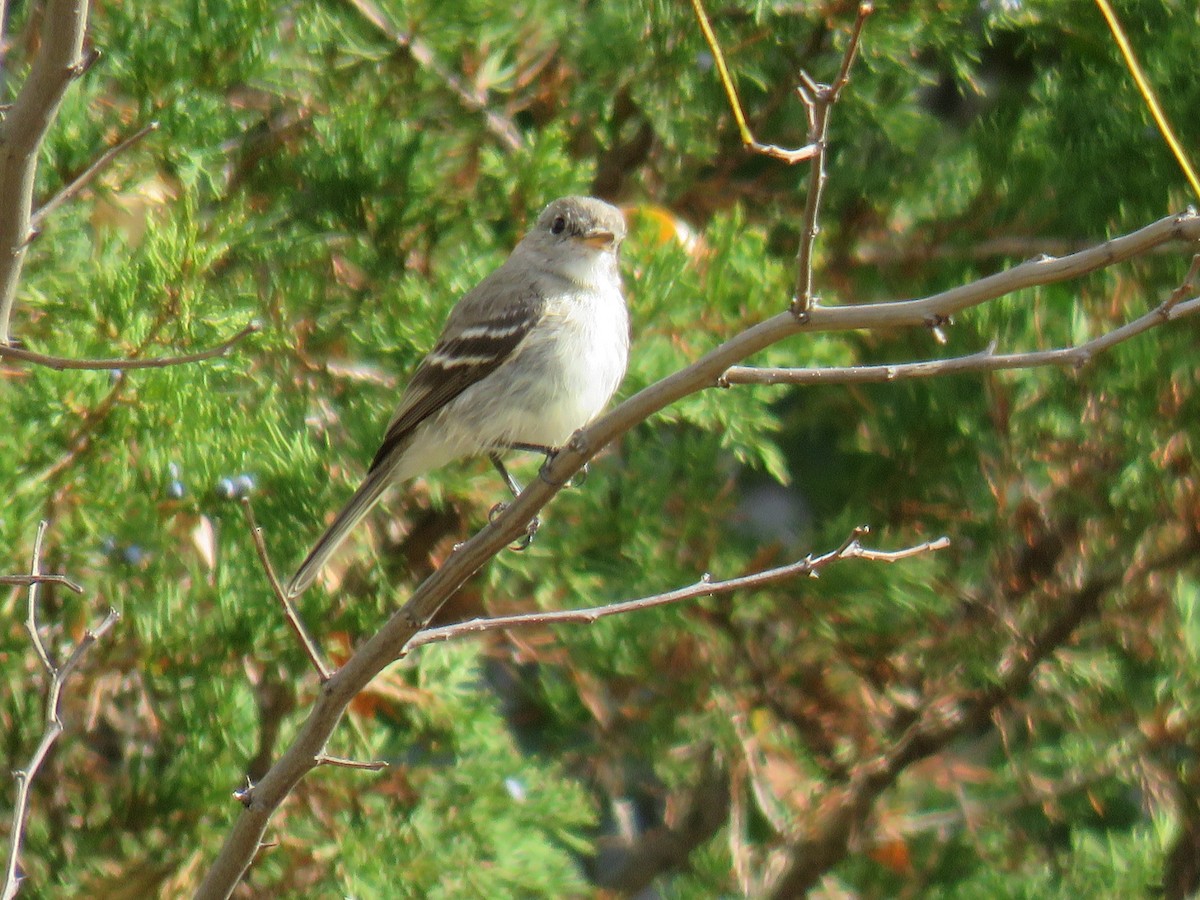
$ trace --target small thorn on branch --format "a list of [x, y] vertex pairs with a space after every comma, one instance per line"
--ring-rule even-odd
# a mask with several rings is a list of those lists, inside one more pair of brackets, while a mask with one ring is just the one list
[[92, 47], [87, 50], [82, 58], [69, 69], [69, 76], [73, 79], [77, 79], [87, 74], [94, 65], [102, 59], [104, 53], [98, 48]]
[[245, 786], [234, 790], [232, 795], [236, 801], [246, 808], [250, 807], [252, 803], [252, 798], [255, 786], [251, 780], [247, 778]]

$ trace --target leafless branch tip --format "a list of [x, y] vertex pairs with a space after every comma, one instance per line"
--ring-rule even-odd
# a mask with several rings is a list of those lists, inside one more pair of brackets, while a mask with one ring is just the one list
[[333, 670], [324, 660], [315, 641], [310, 635], [295, 609], [294, 605], [283, 588], [272, 565], [262, 532], [256, 521], [249, 497], [242, 497], [241, 503], [257, 553], [273, 593], [283, 609], [285, 617], [296, 635], [315, 670], [321, 683], [327, 682], [331, 677]]

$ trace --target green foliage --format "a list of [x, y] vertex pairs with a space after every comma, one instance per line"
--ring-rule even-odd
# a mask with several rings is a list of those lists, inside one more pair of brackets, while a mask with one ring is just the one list
[[[598, 621], [426, 648], [391, 669], [356, 702], [329, 752], [390, 762], [380, 775], [322, 767], [278, 815], [246, 889], [258, 896], [569, 897], [635, 890], [617, 820], [631, 808], [631, 844], [671, 827], [689, 851], [644, 879], [665, 897], [738, 896], [731, 846], [758, 873], [799, 838], [777, 831], [752, 782], [796, 829], [902, 733], [906, 715], [938, 697], [973, 698], [999, 685], [1002, 667], [1097, 578], [1113, 585], [981, 727], [914, 763], [875, 800], [852, 850], [830, 862], [823, 885], [863, 896], [1024, 897], [1135, 895], [1162, 881], [1184, 804], [1195, 801], [1200, 658], [1194, 552], [1170, 556], [1200, 522], [1195, 339], [1184, 321], [1118, 346], [1080, 372], [1033, 370], [873, 385], [706, 390], [667, 408], [598, 456], [585, 483], [557, 496], [531, 549], [498, 557], [443, 611], [447, 621], [514, 611], [595, 606], [761, 569], [836, 547], [857, 524], [872, 526], [867, 544], [898, 548], [947, 533], [952, 549], [895, 564], [843, 561], [808, 579]], [[689, 3], [384, 3], [385, 12], [514, 128], [522, 145], [513, 150], [433, 67], [392, 44], [349, 4], [160, 1], [95, 7], [88, 37], [105, 59], [72, 87], [42, 154], [38, 196], [50, 197], [112, 142], [152, 119], [162, 124], [48, 221], [30, 251], [12, 330], [29, 348], [70, 357], [161, 356], [213, 346], [253, 319], [263, 328], [220, 360], [119, 373], [0, 366], [0, 573], [25, 571], [38, 519], [52, 520], [45, 565], [83, 583], [83, 597], [47, 587], [39, 614], [58, 653], [111, 603], [125, 616], [70, 689], [67, 732], [35, 788], [24, 859], [29, 896], [183, 895], [196, 885], [238, 810], [228, 794], [293, 736], [316, 682], [269, 592], [235, 493], [248, 491], [277, 567], [287, 573], [364, 472], [402, 385], [460, 295], [500, 262], [545, 202], [564, 193], [595, 192], [624, 203], [631, 226], [623, 263], [635, 334], [625, 398], [788, 306], [809, 170], [745, 154]], [[1192, 201], [1091, 2], [880, 4], [833, 122], [816, 283], [827, 305], [926, 296], [1032, 256], [1126, 232]], [[1152, 309], [1183, 279], [1187, 253], [1166, 253], [1067, 283], [1026, 290], [956, 317], [943, 348], [927, 332], [800, 336], [757, 355], [760, 365], [853, 365], [1071, 345]], [[386, 502], [299, 606], [323, 648], [344, 659], [504, 496], [485, 462], [434, 472]], [[843, 5], [735, 3], [709, 10], [757, 138], [800, 147], [807, 123], [793, 89], [800, 68], [825, 81], [835, 76], [850, 23]], [[1118, 11], [1186, 149], [1200, 147], [1195, 10], [1185, 3], [1128, 2]], [[39, 669], [23, 630], [24, 594], [2, 605], [0, 737], [8, 769], [20, 768], [40, 735]], [[688, 803], [711, 766], [723, 773], [718, 825], [688, 833]], [[6, 97], [32, 61], [20, 40], [6, 50]], [[7, 34], [24, 35], [30, 4], [16, 4]], [[748, 811], [739, 834], [729, 816], [735, 794]]]

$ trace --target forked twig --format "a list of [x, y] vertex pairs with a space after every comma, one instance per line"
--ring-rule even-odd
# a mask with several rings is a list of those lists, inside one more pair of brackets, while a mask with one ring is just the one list
[[28, 581], [29, 593], [26, 626], [35, 650], [50, 679], [46, 697], [45, 726], [42, 737], [25, 766], [13, 772], [16, 788], [9, 842], [9, 852], [3, 883], [0, 887], [0, 900], [12, 900], [18, 892], [20, 880], [18, 870], [21, 847], [28, 814], [30, 785], [38, 773], [53, 745], [64, 729], [60, 711], [62, 695], [67, 682], [93, 644], [104, 636], [119, 620], [120, 614], [113, 608], [98, 625], [84, 633], [64, 663], [60, 666], [53, 661], [42, 640], [36, 622], [36, 604], [40, 586], [45, 580], [40, 571], [41, 547], [47, 523], [42, 520], [36, 534]]
[[1120, 327], [1077, 346], [997, 355], [994, 342], [984, 350], [965, 356], [909, 363], [840, 367], [820, 367], [808, 368], [735, 366], [726, 371], [717, 381], [719, 387], [752, 384], [823, 384], [874, 383], [936, 377], [951, 374], [1033, 368], [1045, 366], [1071, 366], [1082, 369], [1098, 354], [1153, 328], [1200, 312], [1200, 296], [1193, 296], [1200, 286], [1200, 253], [1194, 259], [1184, 282], [1165, 300], [1153, 309]]
[[871, 2], [861, 2], [836, 78], [830, 85], [818, 84], [805, 73], [801, 73], [801, 83], [797, 90], [805, 106], [809, 124], [808, 139], [815, 149], [809, 175], [809, 186], [806, 199], [796, 260], [796, 279], [792, 304], [792, 313], [803, 320], [813, 305], [813, 250], [819, 230], [819, 213], [822, 196], [827, 177], [826, 164], [828, 127], [831, 110], [848, 82], [850, 71], [856, 56], [865, 22], [875, 9]]
[[394, 26], [380, 8], [371, 0], [346, 0], [367, 21], [397, 46], [408, 53], [414, 61], [441, 80], [459, 99], [467, 109], [483, 114], [487, 127], [510, 152], [520, 150], [524, 145], [520, 132], [512, 120], [498, 113], [487, 105], [486, 98], [466, 84], [463, 79], [439, 61], [430, 47], [412, 34], [403, 32]]
[[764, 144], [755, 139], [748, 125], [721, 49], [701, 0], [692, 0], [692, 4], [699, 26], [713, 56], [713, 60], [736, 122], [743, 145], [749, 150], [791, 164], [801, 162], [813, 158], [819, 150], [813, 142], [796, 149], [789, 149], [769, 144]]

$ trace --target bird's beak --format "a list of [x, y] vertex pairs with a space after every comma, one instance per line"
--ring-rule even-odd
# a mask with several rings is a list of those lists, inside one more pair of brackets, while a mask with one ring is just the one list
[[579, 240], [583, 243], [597, 249], [610, 249], [615, 243], [615, 236], [611, 231], [601, 230], [597, 230], [580, 237]]

